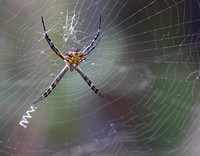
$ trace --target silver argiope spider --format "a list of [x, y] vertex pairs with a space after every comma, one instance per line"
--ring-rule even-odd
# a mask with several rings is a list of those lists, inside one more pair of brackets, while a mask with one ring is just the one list
[[100, 15], [98, 31], [91, 43], [87, 46], [85, 50], [81, 51], [80, 50], [76, 48], [72, 48], [63, 55], [53, 43], [49, 37], [46, 31], [46, 29], [42, 15], [41, 18], [45, 34], [45, 38], [53, 51], [61, 58], [63, 59], [66, 64], [65, 66], [50, 86], [43, 95], [34, 101], [33, 104], [35, 104], [40, 101], [47, 97], [56, 86], [62, 78], [67, 71], [68, 69], [72, 72], [75, 69], [96, 94], [103, 98], [103, 95], [98, 91], [100, 90], [96, 89], [92, 82], [90, 80], [83, 72], [78, 65], [84, 60], [86, 59], [86, 55], [87, 55], [96, 47], [99, 42], [101, 38], [97, 41], [95, 45], [94, 44], [97, 39], [98, 38], [100, 33], [101, 19], [101, 15]]

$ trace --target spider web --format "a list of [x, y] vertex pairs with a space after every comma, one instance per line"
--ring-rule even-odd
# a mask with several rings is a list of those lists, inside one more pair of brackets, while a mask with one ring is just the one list
[[[71, 155], [75, 156], [82, 155], [104, 155], [131, 156], [136, 155], [140, 156], [149, 155], [200, 155], [200, 146], [199, 84], [200, 69], [199, 60], [199, 45], [200, 5], [199, 1], [175, 0], [160, 1], [156, 0], [129, 0], [125, 1], [115, 0], [70, 0], [64, 1], [60, 0], [22, 1], [15, 2], [10, 0], [0, 1], [0, 111], [0, 155]], [[88, 46], [97, 32], [100, 14], [102, 15], [101, 34], [101, 40], [97, 47], [90, 53], [80, 67], [96, 86], [104, 95], [104, 99], [99, 98], [88, 86], [77, 72], [68, 72], [49, 96], [33, 107], [32, 102], [43, 94], [64, 66], [64, 62], [51, 50], [45, 39], [40, 16], [43, 16], [47, 31], [54, 44], [64, 53], [72, 47], [76, 47], [82, 50]], [[27, 119], [26, 128], [19, 124], [23, 116]]]

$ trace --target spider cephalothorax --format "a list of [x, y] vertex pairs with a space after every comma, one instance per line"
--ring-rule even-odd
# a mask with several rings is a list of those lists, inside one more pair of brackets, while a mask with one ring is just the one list
[[85, 49], [86, 50], [80, 51], [80, 50], [76, 48], [72, 48], [67, 52], [66, 52], [64, 56], [59, 50], [53, 43], [47, 33], [46, 30], [44, 22], [43, 17], [41, 17], [43, 26], [45, 33], [45, 38], [53, 51], [62, 59], [64, 60], [66, 64], [65, 66], [55, 79], [50, 86], [43, 95], [34, 101], [33, 104], [34, 104], [42, 100], [49, 95], [59, 82], [67, 71], [68, 69], [73, 72], [74, 68], [81, 76], [85, 81], [91, 88], [93, 91], [101, 97], [103, 97], [103, 95], [98, 91], [100, 90], [96, 89], [92, 82], [90, 80], [83, 72], [78, 65], [84, 60], [86, 59], [86, 55], [87, 55], [96, 47], [100, 40], [100, 39], [97, 41], [95, 45], [94, 44], [98, 37], [100, 33], [101, 17], [101, 15], [100, 15], [98, 32], [97, 33], [92, 41]]
[[82, 62], [82, 61], [86, 59], [86, 58], [80, 50], [76, 48], [72, 48], [67, 52], [65, 53], [65, 57], [64, 58], [68, 63], [73, 65], [77, 65]]

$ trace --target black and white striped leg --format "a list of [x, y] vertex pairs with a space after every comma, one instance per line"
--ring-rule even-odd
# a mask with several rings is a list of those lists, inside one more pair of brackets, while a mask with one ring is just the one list
[[101, 37], [91, 49], [90, 48], [88, 52], [84, 54], [84, 56], [88, 55], [91, 51], [93, 51], [98, 44], [101, 39]]
[[[84, 50], [83, 51], [84, 56], [88, 55], [97, 45], [99, 43], [100, 39], [98, 41], [93, 48], [92, 47], [93, 46], [95, 41], [96, 41], [100, 34], [101, 20], [101, 16], [100, 14], [99, 25], [98, 32], [97, 33], [89, 46]], [[87, 52], [90, 48], [92, 48], [89, 52]]]
[[48, 96], [51, 92], [56, 86], [62, 78], [67, 71], [68, 69], [68, 65], [66, 65], [59, 74], [50, 86], [43, 95], [34, 101], [33, 104], [35, 104], [39, 102]]
[[83, 72], [80, 68], [81, 67], [77, 66], [73, 68], [77, 69], [76, 70], [81, 76], [85, 81], [91, 88], [96, 94], [103, 98], [103, 95], [99, 92], [98, 88], [97, 90], [96, 88], [90, 80]]
[[48, 35], [46, 31], [46, 29], [42, 15], [41, 17], [43, 26], [45, 33], [45, 38], [53, 51], [61, 58], [64, 60], [64, 56], [59, 50], [53, 43]]

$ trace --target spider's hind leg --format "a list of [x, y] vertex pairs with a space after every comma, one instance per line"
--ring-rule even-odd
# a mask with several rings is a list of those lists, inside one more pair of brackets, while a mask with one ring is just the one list
[[59, 74], [56, 78], [52, 83], [50, 87], [46, 90], [44, 94], [33, 102], [33, 104], [35, 104], [39, 102], [48, 96], [56, 86], [65, 74], [67, 71], [69, 67], [70, 66], [66, 65]]
[[81, 76], [85, 81], [91, 88], [96, 94], [103, 98], [103, 96], [100, 91], [96, 88], [90, 80], [83, 72], [80, 68], [81, 67], [77, 66], [73, 68], [77, 69], [76, 70]]

